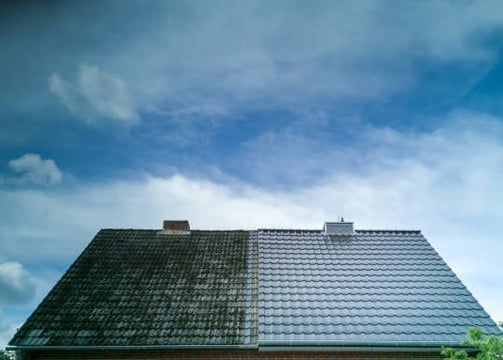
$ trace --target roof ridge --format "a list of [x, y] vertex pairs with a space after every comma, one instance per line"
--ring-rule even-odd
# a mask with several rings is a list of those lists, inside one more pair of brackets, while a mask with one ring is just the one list
[[[141, 228], [143, 229], [137, 228], [103, 228], [99, 230], [102, 231], [142, 231], [157, 232], [163, 229], [155, 228], [157, 229], [148, 228], [150, 229]], [[194, 232], [246, 232], [255, 231], [257, 230], [237, 229], [221, 229], [217, 230], [213, 229], [192, 229], [189, 231]]]
[[270, 233], [279, 232], [301, 233], [323, 233], [323, 230], [319, 229], [286, 229], [268, 228], [260, 228], [256, 230], [259, 232], [266, 232]]
[[[354, 229], [355, 233], [396, 233], [401, 234], [405, 233], [414, 234], [420, 234], [422, 230], [398, 229]], [[294, 233], [324, 233], [324, 231], [320, 229], [292, 229], [270, 228], [260, 228], [256, 230], [260, 232], [275, 233], [283, 232]]]
[[[191, 229], [191, 231], [196, 232], [244, 232], [253, 231], [273, 233], [279, 232], [298, 233], [324, 233], [324, 231], [320, 229], [298, 229], [276, 228], [259, 228], [255, 230], [251, 229]], [[422, 230], [400, 229], [354, 229], [355, 233], [363, 233], [361, 234], [370, 233], [405, 233], [420, 234]], [[128, 228], [103, 228], [100, 230], [107, 231], [159, 231], [159, 229], [150, 229]]]
[[376, 229], [355, 229], [355, 233], [409, 233], [420, 234], [422, 230], [415, 230], [397, 229], [380, 229], [382, 230]]

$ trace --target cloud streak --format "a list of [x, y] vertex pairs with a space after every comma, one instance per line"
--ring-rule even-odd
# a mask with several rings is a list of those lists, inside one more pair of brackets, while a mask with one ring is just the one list
[[[217, 108], [229, 111], [284, 107], [295, 108], [315, 102], [318, 107], [336, 99], [360, 101], [381, 100], [417, 86], [419, 64], [428, 66], [432, 63], [481, 65], [485, 66], [494, 60], [495, 54], [492, 48], [484, 43], [484, 35], [502, 24], [503, 17], [493, 9], [501, 7], [499, 2], [477, 3], [440, 3], [436, 2], [406, 3], [382, 1], [350, 2], [278, 2], [274, 4], [258, 1], [238, 4], [223, 1], [209, 5], [186, 2], [167, 5], [151, 25], [157, 29], [154, 35], [147, 26], [127, 49], [129, 54], [152, 54], [148, 59], [129, 57], [126, 65], [117, 57], [118, 68], [133, 66], [140, 71], [131, 75], [131, 82], [137, 84], [136, 93], [141, 102], [158, 109], [178, 109], [177, 113], [183, 113], [184, 108], [203, 110]], [[468, 87], [473, 84], [467, 80], [461, 87]]]
[[[204, 2], [180, 1], [120, 4], [105, 1], [91, 10], [87, 4], [54, 4], [47, 8], [34, 4], [25, 5], [22, 15], [8, 17], [8, 10], [1, 23], [10, 32], [19, 36], [4, 39], [5, 53], [24, 63], [22, 73], [0, 68], [5, 90], [0, 89], [0, 105], [16, 116], [6, 116], [2, 121], [18, 124], [16, 117], [22, 114], [25, 122], [36, 123], [38, 117], [31, 114], [41, 110], [41, 102], [53, 112], [37, 126], [66, 119], [68, 115], [57, 108], [61, 102], [74, 116], [93, 126], [100, 124], [127, 126], [149, 123], [145, 118], [150, 115], [168, 122], [205, 122], [209, 119], [232, 119], [248, 112], [275, 109], [294, 111], [304, 107], [323, 108], [335, 104], [339, 111], [353, 112], [354, 104], [386, 104], [405, 94], [416, 100], [429, 93], [435, 92], [436, 104], [451, 103], [470, 90], [494, 64], [498, 49], [490, 40], [499, 37], [503, 22], [502, 2], [489, 0], [484, 2], [419, 2], [367, 1], [356, 4], [346, 1], [319, 1], [315, 3], [278, 1], [274, 4], [264, 1], [251, 1], [238, 5], [231, 1]], [[456, 68], [462, 68], [462, 76], [457, 76], [453, 84], [440, 84], [423, 75], [449, 72]], [[9, 138], [20, 138], [21, 132], [11, 128]], [[62, 49], [68, 49], [60, 56], [53, 56]], [[76, 76], [67, 70], [77, 67]], [[25, 60], [36, 56], [37, 62]]]
[[78, 76], [75, 83], [65, 80], [58, 73], [54, 73], [48, 77], [48, 83], [50, 91], [59, 97], [62, 102], [70, 111], [74, 115], [85, 120], [90, 124], [96, 122], [100, 118], [104, 118], [107, 120], [113, 120], [125, 125], [130, 125], [136, 122], [138, 118], [134, 105], [125, 82], [118, 76], [104, 72], [96, 66], [91, 66], [84, 63], [79, 66]]
[[[23, 57], [19, 49], [38, 49], [37, 44], [52, 38], [52, 49], [71, 48], [71, 54], [54, 59], [51, 52], [39, 52], [37, 65], [30, 64], [30, 76], [22, 80], [31, 83], [44, 71], [51, 92], [76, 116], [92, 123], [107, 119], [122, 124], [136, 123], [139, 113], [158, 113], [195, 119], [253, 109], [287, 107], [296, 108], [314, 101], [318, 107], [336, 99], [360, 101], [383, 101], [394, 95], [413, 89], [420, 81], [422, 66], [466, 64], [464, 79], [459, 79], [459, 88], [442, 93], [442, 97], [450, 98], [466, 91], [495, 59], [498, 50], [488, 40], [501, 29], [503, 19], [500, 1], [470, 2], [421, 2], [367, 1], [356, 4], [347, 1], [283, 2], [250, 1], [239, 5], [231, 1], [212, 2], [170, 1], [171, 2], [134, 3], [118, 6], [113, 2], [104, 2], [95, 10], [101, 14], [113, 14], [104, 21], [84, 4], [54, 4], [50, 10], [61, 14], [56, 18], [47, 16], [47, 9], [33, 8], [29, 16], [39, 19], [45, 26], [30, 31], [35, 36], [6, 39], [6, 52]], [[14, 33], [25, 34], [20, 30], [34, 26], [20, 17], [17, 22], [7, 21]], [[19, 78], [5, 73], [6, 89], [15, 88]], [[70, 81], [64, 72], [78, 65], [77, 77]], [[27, 106], [26, 102], [12, 102], [8, 106]], [[30, 89], [39, 89], [39, 84], [31, 84]]]

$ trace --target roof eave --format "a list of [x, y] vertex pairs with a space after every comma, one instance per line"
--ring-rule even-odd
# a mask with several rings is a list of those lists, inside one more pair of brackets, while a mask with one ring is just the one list
[[446, 347], [463, 348], [469, 351], [473, 349], [460, 346], [459, 343], [452, 344], [446, 343], [396, 343], [372, 344], [336, 343], [319, 343], [307, 342], [303, 343], [295, 342], [267, 342], [259, 345], [255, 344], [243, 345], [150, 345], [118, 346], [8, 346], [5, 350], [14, 351], [52, 351], [56, 350], [63, 351], [101, 351], [112, 350], [117, 351], [140, 350], [209, 350], [214, 349], [227, 350], [237, 350], [254, 349], [260, 351], [326, 351], [349, 352], [374, 352], [378, 351], [387, 352], [437, 352]]
[[283, 351], [287, 350], [308, 351], [335, 351], [352, 352], [356, 351], [361, 352], [373, 352], [377, 351], [394, 352], [400, 352], [404, 351], [411, 352], [432, 352], [441, 351], [442, 348], [448, 347], [461, 348], [459, 343], [420, 342], [399, 342], [395, 343], [391, 342], [377, 343], [360, 343], [330, 342], [261, 342], [259, 345], [259, 351]]
[[80, 351], [87, 350], [91, 351], [108, 350], [149, 350], [187, 350], [210, 349], [257, 349], [258, 347], [256, 344], [250, 345], [243, 344], [239, 345], [215, 345], [205, 344], [203, 345], [143, 345], [121, 346], [22, 346], [8, 346], [5, 350], [18, 351], [40, 351], [63, 350], [63, 351], [72, 350]]

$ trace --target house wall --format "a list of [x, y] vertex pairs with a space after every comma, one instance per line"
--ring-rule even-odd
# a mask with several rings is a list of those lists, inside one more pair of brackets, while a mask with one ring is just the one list
[[343, 360], [378, 360], [391, 359], [414, 360], [438, 360], [443, 359], [439, 352], [432, 353], [418, 352], [414, 353], [408, 352], [343, 352], [281, 351], [277, 351], [260, 352], [256, 350], [201, 350], [197, 351], [193, 350], [135, 351], [111, 351], [36, 351], [24, 354], [21, 360], [60, 360], [64, 359], [87, 360], [129, 360], [152, 359], [156, 360], [167, 359], [174, 359], [187, 360], [191, 359], [226, 360], [308, 360], [330, 360], [334, 359]]

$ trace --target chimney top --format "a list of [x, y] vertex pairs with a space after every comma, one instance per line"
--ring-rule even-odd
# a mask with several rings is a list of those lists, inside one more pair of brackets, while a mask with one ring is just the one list
[[189, 221], [187, 220], [164, 220], [163, 223], [163, 228], [162, 233], [165, 234], [190, 234], [190, 228]]
[[326, 235], [354, 235], [354, 233], [353, 222], [345, 222], [342, 217], [340, 222], [325, 222], [324, 227], [324, 231]]

